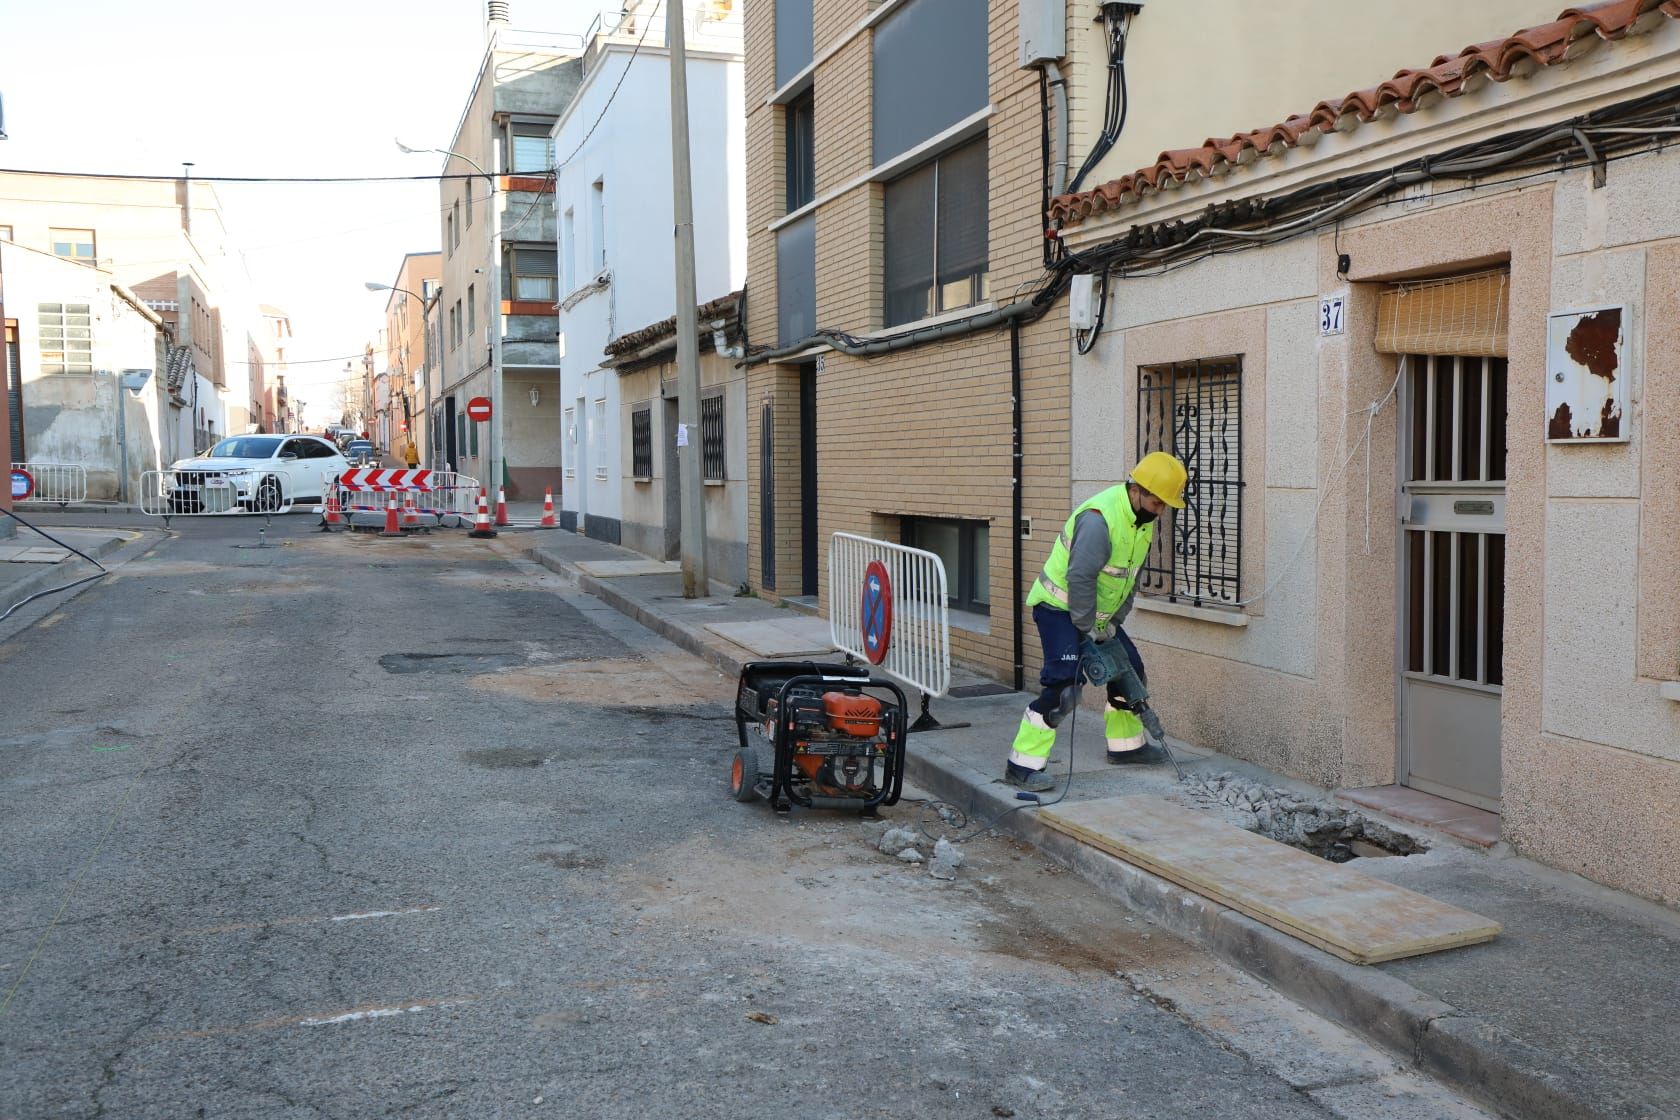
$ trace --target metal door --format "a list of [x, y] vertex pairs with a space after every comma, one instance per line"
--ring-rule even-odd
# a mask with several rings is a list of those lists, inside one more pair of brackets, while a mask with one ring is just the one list
[[1493, 811], [1499, 810], [1505, 544], [1506, 361], [1502, 358], [1411, 356], [1403, 358], [1400, 521], [1400, 772], [1403, 785]]

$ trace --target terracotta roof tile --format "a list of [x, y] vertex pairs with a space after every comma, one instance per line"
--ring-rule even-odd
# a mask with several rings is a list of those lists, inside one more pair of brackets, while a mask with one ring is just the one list
[[[604, 354], [616, 358], [635, 353], [659, 342], [674, 341], [677, 329], [676, 316], [674, 315], [661, 321], [620, 336], [606, 344]], [[702, 342], [709, 345], [711, 332], [704, 323], [723, 318], [733, 323], [738, 321], [742, 293], [738, 290], [699, 305], [697, 312]]]
[[1278, 123], [1223, 139], [1209, 138], [1198, 147], [1163, 151], [1152, 164], [1083, 192], [1059, 196], [1051, 201], [1049, 217], [1067, 227], [1095, 214], [1126, 206], [1150, 192], [1171, 189], [1191, 180], [1222, 174], [1257, 157], [1313, 144], [1322, 133], [1350, 130], [1385, 115], [1414, 113], [1437, 97], [1456, 97], [1486, 81], [1499, 82], [1578, 57], [1605, 41], [1613, 41], [1648, 30], [1664, 17], [1680, 21], [1680, 0], [1611, 0], [1603, 4], [1565, 9], [1557, 20], [1435, 58], [1427, 69], [1404, 69], [1379, 85], [1320, 102], [1309, 111]]

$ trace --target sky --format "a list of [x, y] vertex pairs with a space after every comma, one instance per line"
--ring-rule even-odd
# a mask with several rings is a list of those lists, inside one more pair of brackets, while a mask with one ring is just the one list
[[[483, 54], [484, 0], [295, 0], [279, 6], [214, 0], [56, 0], [50, 3], [6, 3], [0, 21], [0, 86], [9, 140], [0, 141], [0, 169], [179, 175], [182, 161], [192, 161], [197, 176], [392, 176], [437, 174], [442, 156], [402, 154], [393, 139], [421, 149], [450, 143]], [[376, 337], [389, 293], [366, 291], [365, 281], [393, 283], [404, 254], [440, 248], [439, 194], [436, 182], [349, 184], [216, 184], [233, 245], [243, 253], [255, 300], [287, 310], [294, 329], [288, 381], [312, 425], [327, 422], [331, 386], [342, 380], [345, 362]], [[581, 33], [608, 0], [510, 0], [515, 28]]]

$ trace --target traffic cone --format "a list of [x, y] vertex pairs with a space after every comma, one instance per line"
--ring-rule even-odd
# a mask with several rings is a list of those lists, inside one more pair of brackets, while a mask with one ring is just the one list
[[402, 535], [399, 523], [398, 502], [396, 494], [392, 493], [387, 500], [386, 513], [384, 527], [379, 536], [384, 537], [401, 537]]
[[545, 487], [545, 495], [542, 516], [539, 527], [545, 529], [551, 529], [558, 528], [558, 525], [553, 504], [551, 488]]
[[499, 486], [496, 504], [495, 523], [498, 527], [506, 526], [510, 524], [506, 506], [505, 495], [503, 488]]
[[333, 527], [342, 526], [347, 523], [339, 505], [336, 487], [331, 487], [328, 491], [325, 510], [321, 527], [321, 532], [331, 532]]
[[415, 495], [411, 492], [405, 492], [404, 497], [401, 525], [403, 529], [419, 529], [420, 521], [415, 502]]
[[482, 489], [478, 498], [474, 527], [469, 533], [469, 537], [477, 539], [494, 539], [498, 534], [491, 524], [488, 509], [486, 493]]

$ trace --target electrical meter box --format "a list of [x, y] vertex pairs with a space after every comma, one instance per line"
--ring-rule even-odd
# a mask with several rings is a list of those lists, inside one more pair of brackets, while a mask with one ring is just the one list
[[1069, 296], [1070, 327], [1075, 330], [1092, 330], [1096, 323], [1096, 313], [1095, 276], [1088, 274], [1077, 274], [1071, 277]]
[[1023, 69], [1061, 60], [1066, 54], [1066, 11], [1065, 0], [1018, 0], [1018, 64]]

